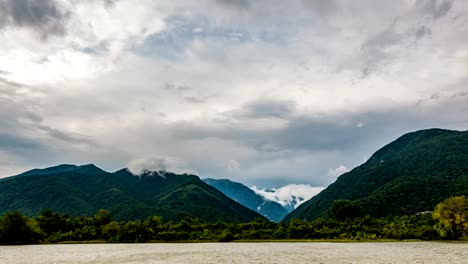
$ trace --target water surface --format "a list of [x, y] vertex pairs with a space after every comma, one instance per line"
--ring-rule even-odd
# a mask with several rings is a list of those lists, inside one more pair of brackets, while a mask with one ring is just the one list
[[0, 260], [1, 264], [21, 263], [150, 263], [277, 263], [394, 263], [468, 263], [468, 243], [415, 242], [369, 243], [312, 243], [222, 243], [160, 244], [96, 244], [10, 246], [0, 247]]

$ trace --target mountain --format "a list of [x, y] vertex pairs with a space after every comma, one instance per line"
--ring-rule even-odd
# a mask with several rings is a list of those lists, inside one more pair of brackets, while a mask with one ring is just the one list
[[16, 176], [5, 178], [0, 181], [0, 214], [9, 211], [17, 210], [28, 215], [34, 216], [46, 209], [51, 209], [56, 212], [73, 215], [93, 215], [101, 208], [111, 211], [113, 218], [119, 220], [143, 219], [151, 215], [158, 215], [169, 221], [178, 221], [187, 216], [195, 217], [204, 222], [245, 222], [262, 216], [232, 200], [213, 187], [200, 180], [197, 176], [184, 174], [179, 175], [163, 171], [155, 172], [147, 171], [138, 176], [133, 175], [126, 168], [113, 173], [109, 173], [89, 163], [82, 166], [64, 165], [43, 169], [35, 169]]
[[240, 183], [231, 181], [226, 179], [203, 179], [206, 183], [214, 187], [224, 193], [225, 195], [241, 204], [250, 209], [256, 211], [268, 219], [273, 221], [278, 222], [283, 219], [288, 212], [278, 203], [265, 199], [261, 196], [246, 186]]
[[364, 212], [376, 217], [383, 217], [391, 215], [405, 215], [425, 211], [431, 211], [436, 204], [451, 196], [468, 195], [468, 131], [455, 131], [439, 129], [427, 129], [406, 134], [377, 151], [368, 161], [349, 172], [342, 175], [332, 184], [319, 194], [309, 200], [285, 217], [284, 221], [288, 221], [294, 218], [310, 220], [325, 216], [327, 211], [334, 200], [341, 199], [355, 200], [360, 204]]

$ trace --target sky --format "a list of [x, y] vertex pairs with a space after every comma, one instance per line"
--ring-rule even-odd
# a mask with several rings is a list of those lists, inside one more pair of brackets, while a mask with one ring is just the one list
[[61, 164], [94, 164], [111, 172], [127, 166], [133, 171], [144, 169], [164, 169], [176, 172], [190, 172], [205, 178], [227, 178], [260, 188], [277, 188], [289, 184], [305, 184], [315, 187], [327, 186], [343, 173], [366, 161], [376, 150], [407, 132], [434, 127], [461, 130], [468, 128], [468, 1], [438, 0], [349, 1], [345, 0], [201, 0], [197, 1], [103, 0], [0, 0], [0, 177], [10, 176], [32, 168], [41, 168]]

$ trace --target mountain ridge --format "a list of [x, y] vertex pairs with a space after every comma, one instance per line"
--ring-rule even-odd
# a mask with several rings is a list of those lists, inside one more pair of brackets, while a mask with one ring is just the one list
[[202, 181], [198, 176], [187, 174], [180, 175], [168, 172], [144, 172], [140, 175], [136, 176], [126, 169], [122, 169], [112, 173], [107, 172], [92, 164], [78, 166], [66, 164], [43, 169], [34, 169], [21, 174], [5, 178], [0, 183], [0, 214], [9, 211], [17, 210], [28, 215], [38, 215], [42, 210], [51, 209], [56, 212], [74, 215], [93, 215], [101, 208], [110, 210], [115, 220], [125, 220], [142, 219], [152, 215], [159, 215], [169, 221], [179, 221], [187, 216], [197, 218], [205, 222], [246, 222], [262, 216], [232, 200], [216, 189]]
[[256, 193], [250, 188], [246, 186], [241, 183], [236, 182], [226, 179], [213, 179], [207, 178], [202, 180], [216, 188], [232, 199], [238, 202], [246, 207], [259, 213], [268, 219], [273, 221], [278, 222], [288, 213], [286, 209], [278, 203], [268, 200]]
[[368, 214], [377, 217], [384, 217], [390, 215], [405, 215], [430, 210], [438, 203], [449, 196], [468, 195], [468, 132], [440, 129], [428, 129], [408, 133], [402, 136], [378, 150], [365, 163], [342, 175], [322, 192], [301, 205], [294, 211], [287, 215], [283, 221], [289, 221], [294, 218], [310, 220], [326, 216], [326, 212], [334, 200], [344, 199], [357, 201]]

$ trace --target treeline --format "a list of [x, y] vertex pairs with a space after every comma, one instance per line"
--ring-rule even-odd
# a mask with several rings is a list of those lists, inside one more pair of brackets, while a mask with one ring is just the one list
[[6, 213], [0, 217], [0, 244], [18, 244], [55, 243], [67, 241], [98, 241], [134, 243], [156, 241], [216, 241], [225, 242], [235, 240], [270, 240], [293, 239], [344, 239], [348, 240], [411, 239], [431, 240], [467, 238], [468, 232], [468, 200], [464, 197], [456, 197], [448, 199], [436, 207], [434, 211], [409, 216], [384, 218], [378, 219], [363, 215], [362, 211], [356, 203], [349, 201], [335, 201], [326, 218], [319, 219], [309, 222], [295, 219], [287, 223], [274, 223], [261, 218], [248, 223], [202, 223], [196, 219], [187, 217], [178, 223], [166, 222], [158, 216], [153, 216], [146, 219], [124, 222], [112, 221], [110, 211], [100, 209], [94, 217], [75, 217], [55, 213], [50, 210], [43, 211], [39, 216], [32, 218], [27, 217], [16, 211]]

